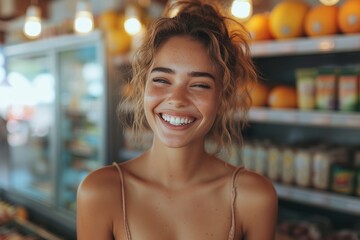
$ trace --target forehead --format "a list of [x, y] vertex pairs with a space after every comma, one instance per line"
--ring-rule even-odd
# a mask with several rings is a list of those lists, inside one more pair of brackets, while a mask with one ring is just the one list
[[154, 62], [153, 66], [172, 67], [186, 67], [190, 70], [200, 70], [215, 73], [215, 68], [213, 63], [203, 43], [189, 36], [176, 36], [172, 37], [162, 44], [156, 53], [154, 58]]

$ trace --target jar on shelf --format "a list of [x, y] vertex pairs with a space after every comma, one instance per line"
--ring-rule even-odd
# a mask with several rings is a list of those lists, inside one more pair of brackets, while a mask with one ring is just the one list
[[254, 169], [257, 173], [265, 176], [267, 172], [268, 164], [268, 155], [267, 142], [257, 142], [255, 146], [255, 156], [254, 154], [255, 160], [255, 169]]
[[241, 152], [241, 158], [244, 166], [249, 170], [255, 170], [255, 147], [253, 143], [251, 142], [245, 142], [242, 147]]
[[298, 186], [305, 187], [309, 187], [311, 186], [312, 176], [312, 168], [313, 154], [311, 150], [312, 149], [304, 148], [300, 148], [302, 149], [298, 149], [295, 155], [295, 170], [296, 168], [295, 175], [295, 182]]
[[344, 194], [348, 194], [350, 195], [354, 193], [355, 187], [355, 177], [356, 171], [353, 165], [348, 162], [344, 162], [340, 161], [342, 162], [337, 162], [332, 165], [331, 175], [331, 190], [335, 192]]
[[318, 189], [325, 190], [329, 189], [331, 172], [331, 167], [335, 159], [334, 158], [331, 152], [330, 152], [326, 149], [324, 150], [319, 150], [314, 153], [313, 160], [313, 169], [312, 167], [313, 174], [312, 183], [313, 187], [317, 188]]
[[292, 184], [294, 183], [295, 175], [295, 150], [291, 147], [288, 146], [283, 149], [282, 156], [282, 164], [281, 179], [283, 183], [288, 184]]
[[282, 161], [283, 155], [282, 157], [282, 152], [280, 147], [276, 145], [270, 145], [268, 149], [268, 159], [267, 176], [272, 180], [276, 181], [280, 180], [281, 176]]

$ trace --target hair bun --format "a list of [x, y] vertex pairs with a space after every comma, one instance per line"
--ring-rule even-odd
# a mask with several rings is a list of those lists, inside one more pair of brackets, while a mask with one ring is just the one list
[[201, 0], [190, 0], [192, 1], [185, 0], [181, 0], [179, 1], [170, 1], [165, 11], [165, 16], [170, 17], [178, 17], [184, 14], [194, 15], [203, 18], [212, 22], [215, 21], [222, 21], [223, 17], [221, 13], [221, 9], [219, 5], [213, 2], [209, 3], [205, 1]]

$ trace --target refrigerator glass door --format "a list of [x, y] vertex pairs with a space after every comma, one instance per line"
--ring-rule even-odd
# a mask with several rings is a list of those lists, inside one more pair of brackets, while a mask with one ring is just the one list
[[6, 108], [6, 118], [7, 140], [10, 147], [10, 187], [19, 192], [39, 201], [49, 203], [53, 203], [55, 194], [55, 180], [53, 155], [54, 149], [52, 142], [54, 131], [55, 87], [55, 80], [51, 70], [49, 55], [37, 55], [25, 57], [15, 56], [7, 58], [7, 86], [3, 88], [2, 94], [7, 96], [2, 96], [8, 104], [2, 108]]
[[59, 154], [61, 167], [59, 198], [61, 207], [69, 210], [75, 213], [76, 205], [76, 193], [78, 185], [89, 172], [103, 165], [104, 159], [103, 158], [104, 147], [103, 140], [105, 132], [104, 127], [104, 100], [105, 82], [103, 72], [103, 65], [100, 60], [98, 49], [95, 44], [74, 49], [60, 51], [58, 56], [59, 72], [60, 96], [60, 114], [59, 118], [60, 132], [60, 150]]

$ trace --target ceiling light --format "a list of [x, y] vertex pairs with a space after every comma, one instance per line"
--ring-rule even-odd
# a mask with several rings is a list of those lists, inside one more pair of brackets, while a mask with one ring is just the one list
[[76, 11], [74, 23], [74, 29], [76, 33], [84, 34], [92, 31], [94, 27], [94, 21], [93, 16], [91, 11], [91, 7], [89, 2], [83, 0], [79, 0], [81, 1], [78, 1], [76, 7]]
[[42, 30], [41, 21], [41, 12], [39, 7], [34, 5], [31, 5], [27, 8], [25, 22], [24, 24], [23, 31], [26, 36], [31, 39], [34, 39], [40, 36]]
[[249, 18], [252, 14], [253, 8], [252, 0], [234, 0], [232, 4], [231, 11], [232, 14], [236, 17], [242, 20], [245, 20]]
[[139, 12], [135, 5], [130, 4], [130, 5], [127, 6], [125, 10], [125, 18], [124, 27], [126, 32], [131, 35], [134, 35], [140, 32], [142, 27], [141, 23], [139, 19]]
[[324, 5], [330, 6], [333, 5], [337, 4], [339, 1], [340, 0], [320, 0], [320, 2]]

